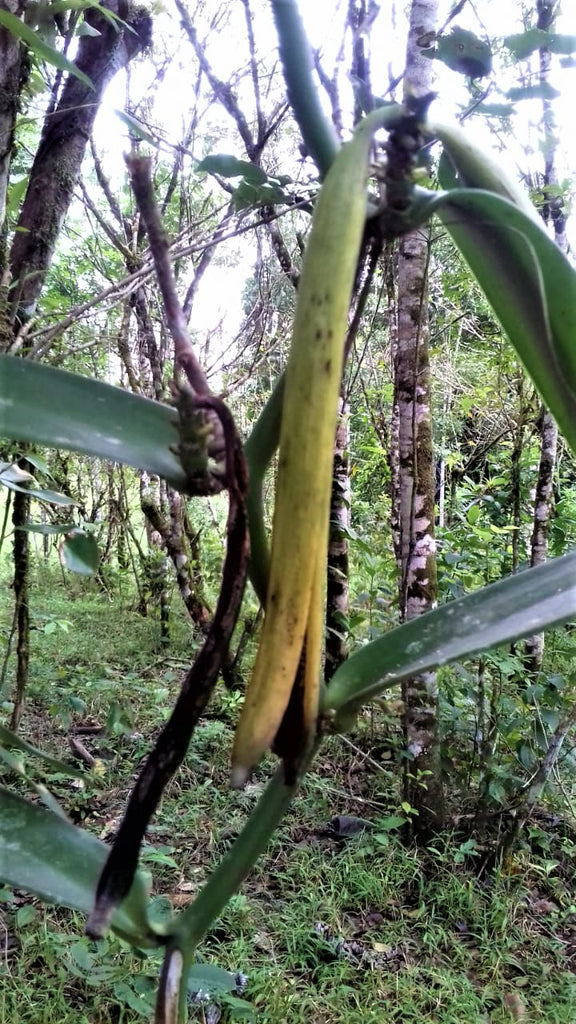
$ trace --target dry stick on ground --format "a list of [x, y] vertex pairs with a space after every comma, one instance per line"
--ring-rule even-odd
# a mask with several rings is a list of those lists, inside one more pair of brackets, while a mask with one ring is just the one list
[[102, 936], [116, 907], [128, 893], [136, 870], [140, 847], [146, 828], [166, 786], [185, 756], [194, 728], [212, 693], [237, 620], [245, 584], [249, 550], [246, 506], [247, 474], [244, 454], [232, 416], [224, 402], [209, 392], [206, 378], [193, 350], [187, 331], [185, 318], [178, 300], [169, 257], [169, 246], [156, 205], [150, 173], [150, 160], [132, 155], [127, 161], [137, 202], [147, 229], [170, 332], [174, 341], [176, 361], [186, 374], [196, 407], [211, 415], [211, 425], [218, 423], [224, 454], [224, 483], [229, 493], [229, 509], [227, 529], [227, 547], [220, 593], [211, 627], [197, 656], [186, 676], [171, 716], [161, 732], [134, 786], [117, 836], [98, 883], [95, 906], [86, 926], [87, 933], [94, 937]]

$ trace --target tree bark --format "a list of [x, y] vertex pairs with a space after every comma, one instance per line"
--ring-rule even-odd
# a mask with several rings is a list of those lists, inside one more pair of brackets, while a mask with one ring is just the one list
[[[534, 505], [533, 527], [531, 541], [531, 567], [545, 563], [547, 556], [550, 513], [553, 496], [553, 481], [556, 458], [558, 435], [557, 426], [551, 414], [542, 406], [540, 422], [541, 440], [540, 458]], [[527, 638], [525, 642], [525, 664], [529, 672], [535, 673], [541, 671], [544, 651], [544, 633], [539, 633]]]
[[[540, 459], [535, 499], [530, 564], [535, 566], [546, 562], [553, 490], [553, 478], [556, 461], [558, 430], [552, 415], [542, 405], [540, 421], [541, 441]], [[567, 252], [568, 246], [566, 235], [566, 215], [563, 197], [557, 194], [558, 178], [556, 167], [557, 136], [552, 101], [543, 98], [544, 149], [545, 159], [543, 186], [545, 201], [541, 211], [545, 223], [552, 225], [556, 243], [563, 252]], [[526, 639], [524, 648], [526, 668], [535, 674], [542, 669], [544, 651], [544, 634], [536, 634]], [[549, 32], [554, 26], [558, 5], [545, 0], [536, 0], [537, 28]], [[540, 80], [542, 84], [548, 83], [551, 65], [551, 53], [546, 47], [539, 50]]]
[[[5, 28], [0, 26], [0, 229], [4, 234], [4, 226], [6, 201], [14, 139], [15, 124], [19, 108], [19, 99], [22, 88], [28, 76], [30, 63], [23, 46], [16, 36]], [[24, 5], [23, 0], [1, 0], [0, 9], [10, 14], [21, 15]], [[4, 271], [5, 248], [2, 244], [0, 259], [0, 274]]]
[[[7, 263], [13, 286], [10, 293], [9, 317], [0, 317], [0, 351], [10, 350], [22, 327], [34, 313], [48, 272], [60, 230], [71, 201], [87, 143], [104, 90], [111, 78], [150, 40], [151, 17], [141, 9], [130, 24], [133, 31], [125, 30], [116, 22], [112, 24], [102, 13], [94, 9], [86, 12], [86, 19], [98, 33], [97, 37], [83, 36], [80, 40], [76, 64], [92, 81], [94, 89], [70, 75], [65, 82], [60, 101], [45, 119], [40, 142], [31, 169], [27, 192], [20, 214]], [[27, 537], [25, 532], [18, 530], [15, 535], [14, 552], [14, 579], [18, 632], [16, 680], [16, 702], [12, 722], [16, 727], [20, 716], [28, 677], [29, 637], [28, 545], [17, 536]], [[3, 112], [11, 146], [14, 113], [18, 108], [21, 90], [25, 80], [15, 52], [3, 34], [0, 38], [0, 57], [6, 53], [13, 68], [0, 70], [0, 84], [10, 85], [15, 91], [11, 96], [4, 92], [0, 100], [0, 120]], [[130, 17], [125, 0], [109, 0], [108, 9], [129, 22]], [[28, 515], [28, 507], [18, 494], [13, 510], [21, 526]]]
[[128, 22], [133, 30], [124, 30], [95, 9], [86, 12], [86, 20], [99, 34], [95, 36], [81, 36], [76, 64], [91, 80], [93, 88], [71, 75], [66, 79], [60, 99], [52, 115], [46, 119], [31, 171], [29, 184], [12, 244], [9, 261], [12, 280], [15, 284], [11, 301], [12, 318], [18, 325], [24, 323], [34, 314], [61, 228], [77, 183], [86, 147], [105, 88], [116, 73], [123, 68], [150, 41], [151, 19], [141, 11], [131, 20], [126, 0], [110, 0], [107, 6], [110, 11]]
[[[402, 621], [408, 621], [434, 607], [437, 599], [437, 584], [434, 525], [435, 516], [429, 356], [428, 348], [429, 332], [427, 297], [429, 242], [426, 229], [405, 235], [399, 246], [396, 311], [396, 350], [394, 354], [395, 388], [393, 436], [397, 436], [396, 531], [397, 556], [400, 574], [399, 594]], [[405, 681], [403, 688], [405, 733], [407, 752], [404, 797], [419, 814], [413, 824], [417, 833], [425, 834], [442, 821], [443, 803], [437, 725], [437, 683], [435, 673], [430, 672]], [[432, 63], [423, 55], [417, 40], [436, 28], [437, 0], [412, 0], [404, 83], [406, 96], [429, 93], [432, 80]]]
[[350, 507], [351, 503], [348, 450], [349, 426], [347, 404], [341, 399], [341, 408], [336, 432], [332, 488], [328, 558], [325, 666], [325, 678], [328, 682], [336, 670], [347, 658], [346, 625], [349, 608], [348, 547], [348, 533], [350, 522]]
[[29, 593], [29, 535], [23, 527], [29, 519], [30, 499], [26, 494], [15, 492], [14, 497], [12, 522], [14, 527], [13, 556], [14, 573], [13, 582], [15, 609], [15, 622], [17, 638], [16, 655], [16, 673], [14, 701], [10, 724], [10, 728], [16, 733], [19, 725], [23, 709], [28, 676], [30, 650], [29, 643], [30, 634]]

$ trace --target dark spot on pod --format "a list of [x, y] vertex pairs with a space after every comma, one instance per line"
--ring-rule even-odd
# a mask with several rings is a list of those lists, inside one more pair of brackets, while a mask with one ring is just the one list
[[268, 598], [271, 604], [275, 603], [277, 599], [277, 596], [276, 592], [271, 592]]
[[324, 369], [327, 374], [330, 373], [332, 364], [332, 360], [330, 359], [324, 363]]
[[328, 328], [326, 333], [327, 335], [328, 340], [331, 340], [333, 337], [333, 332], [331, 328]]
[[322, 332], [321, 328], [317, 328], [315, 334], [315, 336], [316, 340], [320, 340], [322, 337]]

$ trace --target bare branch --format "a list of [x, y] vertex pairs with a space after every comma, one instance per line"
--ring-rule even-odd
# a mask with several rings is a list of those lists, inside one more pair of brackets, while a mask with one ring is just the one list
[[205, 375], [194, 351], [188, 332], [186, 320], [177, 295], [175, 281], [171, 267], [169, 242], [161, 221], [154, 194], [151, 175], [151, 161], [149, 157], [130, 154], [125, 158], [138, 206], [147, 230], [157, 277], [163, 299], [167, 322], [174, 344], [176, 360], [185, 371], [191, 385], [197, 395], [208, 395], [209, 389]]

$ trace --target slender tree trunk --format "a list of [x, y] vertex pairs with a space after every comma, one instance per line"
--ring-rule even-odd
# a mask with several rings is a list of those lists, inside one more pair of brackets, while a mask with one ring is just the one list
[[[434, 607], [437, 597], [437, 584], [434, 527], [434, 480], [430, 399], [429, 334], [427, 295], [429, 244], [427, 231], [421, 230], [405, 236], [400, 243], [398, 263], [396, 350], [394, 354], [395, 388], [394, 416], [398, 447], [396, 495], [397, 551], [400, 573], [399, 595], [402, 620], [407, 621]], [[437, 684], [435, 674], [430, 672], [407, 680], [403, 687], [405, 714], [404, 723], [408, 758], [405, 775], [405, 798], [419, 813], [414, 824], [416, 831], [425, 834], [441, 821], [443, 813], [442, 787], [437, 729]], [[432, 63], [422, 55], [418, 40], [436, 28], [437, 0], [412, 0], [405, 77], [405, 94], [424, 95], [429, 92], [432, 80]]]
[[[79, 42], [76, 64], [92, 82], [90, 86], [71, 75], [66, 78], [60, 98], [48, 112], [31, 170], [26, 193], [6, 263], [10, 275], [9, 310], [0, 310], [0, 351], [27, 351], [21, 329], [34, 314], [50, 265], [62, 224], [70, 205], [86, 147], [104, 91], [111, 78], [149, 42], [152, 19], [143, 9], [130, 12], [126, 0], [108, 0], [107, 8], [131, 24], [125, 29], [103, 12], [93, 9], [86, 12], [86, 20], [96, 31], [94, 36], [84, 34]], [[0, 139], [0, 200], [3, 174], [8, 175], [15, 114], [25, 79], [25, 58], [19, 58], [3, 31], [0, 37], [0, 58], [6, 57], [10, 65], [0, 68], [0, 128], [8, 134]], [[17, 697], [12, 721], [15, 727], [20, 717], [28, 675], [29, 645], [28, 544], [14, 542], [14, 582], [17, 613]], [[28, 514], [28, 505], [20, 500], [13, 506], [21, 526]], [[2, 3], [3, 8], [19, 15], [24, 6]], [[4, 145], [11, 147], [2, 158]]]
[[525, 429], [528, 407], [525, 397], [525, 381], [524, 372], [520, 370], [515, 385], [518, 401], [517, 421], [513, 424], [510, 479], [512, 524], [513, 528], [511, 544], [512, 552], [512, 573], [517, 572], [520, 561], [525, 553], [522, 532], [522, 495], [521, 462], [524, 447]]
[[[542, 405], [540, 421], [541, 441], [540, 459], [534, 506], [534, 516], [531, 543], [531, 566], [536, 566], [546, 561], [553, 491], [553, 478], [556, 461], [558, 434], [557, 426], [550, 413]], [[552, 225], [556, 243], [563, 252], [567, 252], [568, 246], [566, 235], [566, 217], [563, 197], [555, 193], [558, 183], [556, 164], [557, 138], [552, 100], [543, 99], [543, 110], [545, 167], [543, 178], [545, 201], [541, 212], [545, 223]], [[525, 639], [525, 663], [529, 671], [536, 673], [542, 670], [544, 647], [544, 634], [537, 634]], [[553, 29], [558, 6], [548, 0], [536, 0], [537, 28], [547, 32]], [[539, 50], [540, 80], [542, 84], [548, 83], [551, 64], [551, 55], [549, 49], [544, 48]]]
[[[6, 28], [0, 26], [0, 229], [5, 240], [4, 226], [6, 199], [13, 148], [15, 125], [19, 107], [19, 97], [24, 84], [28, 77], [30, 66], [30, 60], [24, 48], [16, 36]], [[19, 16], [24, 8], [23, 0], [0, 0], [0, 10]], [[0, 248], [0, 275], [5, 270], [5, 243]]]
[[[555, 421], [548, 411], [542, 406], [540, 422], [541, 440], [540, 460], [534, 505], [534, 515], [531, 542], [530, 566], [536, 566], [545, 562], [547, 557], [550, 514], [553, 495], [553, 480], [557, 449], [558, 431]], [[527, 638], [525, 642], [525, 663], [528, 670], [535, 673], [540, 671], [542, 667], [544, 648], [544, 634], [540, 633]]]
[[151, 22], [149, 16], [143, 13], [131, 15], [124, 0], [109, 0], [107, 7], [115, 14], [133, 24], [125, 30], [103, 13], [91, 9], [86, 15], [86, 20], [97, 31], [95, 36], [81, 36], [75, 64], [91, 79], [91, 87], [70, 74], [66, 79], [59, 102], [44, 124], [40, 143], [34, 159], [27, 191], [12, 244], [9, 264], [14, 285], [11, 296], [12, 316], [18, 326], [34, 314], [64, 218], [68, 210], [79, 175], [86, 147], [105, 88], [116, 73], [128, 64], [149, 40]]
[[350, 522], [350, 486], [348, 453], [349, 433], [348, 410], [346, 403], [342, 399], [336, 434], [332, 488], [328, 557], [325, 677], [327, 682], [347, 657], [346, 626], [349, 608], [348, 549], [348, 534]]
[[15, 609], [15, 623], [17, 636], [16, 657], [16, 679], [13, 710], [9, 727], [14, 731], [18, 729], [23, 709], [25, 692], [28, 678], [29, 656], [29, 570], [29, 534], [22, 527], [27, 523], [30, 509], [30, 498], [23, 493], [15, 492], [14, 497], [12, 522], [14, 527], [13, 556], [14, 573], [13, 582]]

